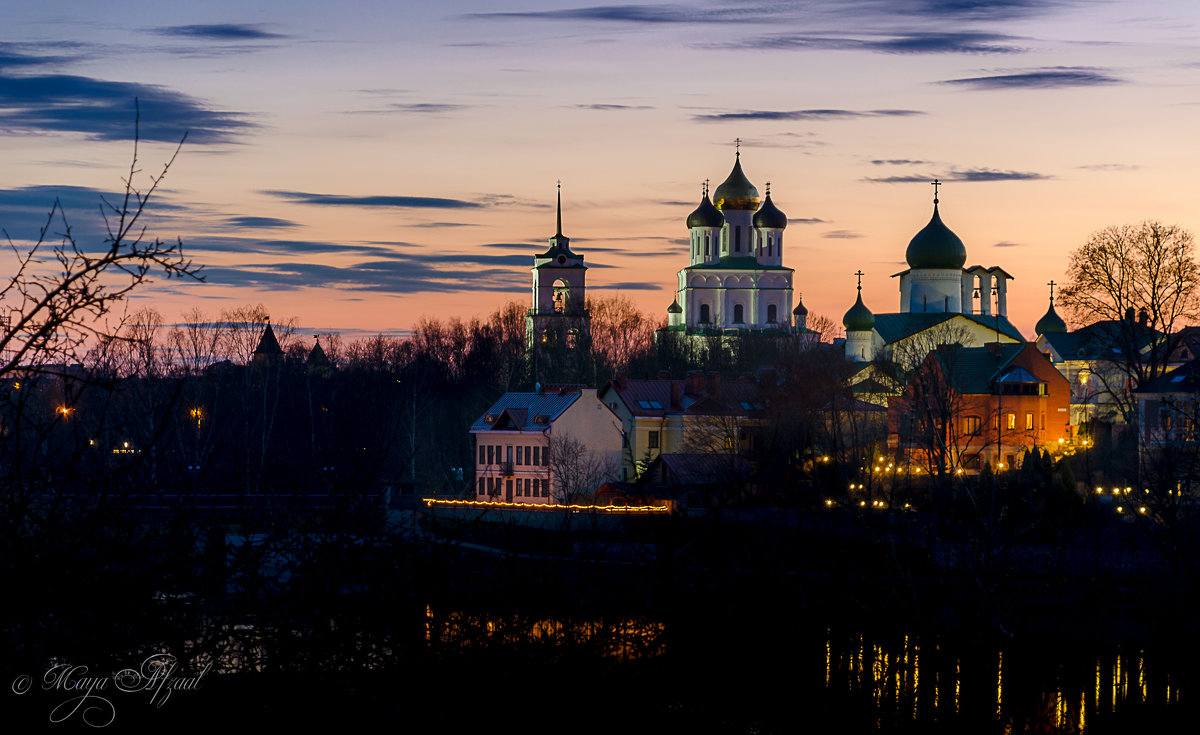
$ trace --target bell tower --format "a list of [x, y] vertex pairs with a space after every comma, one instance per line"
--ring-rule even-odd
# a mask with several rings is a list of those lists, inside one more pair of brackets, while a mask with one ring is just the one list
[[583, 361], [568, 359], [575, 355], [586, 355], [590, 344], [590, 318], [586, 306], [586, 269], [583, 256], [571, 251], [568, 238], [562, 232], [561, 183], [558, 183], [556, 233], [549, 240], [549, 250], [535, 256], [532, 271], [532, 308], [527, 312], [526, 323], [527, 351], [534, 363], [534, 372], [537, 377], [543, 376], [556, 382], [576, 380], [577, 376], [566, 370], [567, 366]]

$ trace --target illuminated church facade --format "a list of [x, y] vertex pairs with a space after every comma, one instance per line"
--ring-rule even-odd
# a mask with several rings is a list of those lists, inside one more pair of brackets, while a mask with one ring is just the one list
[[668, 310], [668, 330], [697, 335], [719, 334], [741, 331], [771, 332], [789, 334], [796, 330], [806, 332], [807, 310], [800, 304], [793, 309], [793, 269], [783, 265], [784, 240], [787, 218], [772, 202], [769, 184], [764, 199], [743, 171], [738, 150], [732, 171], [710, 196], [706, 186], [699, 206], [686, 219], [689, 236], [689, 265], [678, 271], [676, 297]]

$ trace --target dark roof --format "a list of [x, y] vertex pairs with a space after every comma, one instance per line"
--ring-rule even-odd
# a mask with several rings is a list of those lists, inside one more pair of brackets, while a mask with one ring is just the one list
[[253, 354], [264, 354], [273, 355], [282, 354], [282, 350], [269, 322], [268, 322], [257, 346]]
[[688, 228], [703, 227], [719, 228], [723, 226], [725, 219], [721, 212], [712, 204], [706, 192], [699, 206], [687, 218], [686, 223]]
[[[932, 353], [955, 389], [962, 394], [992, 394], [992, 383], [1007, 373], [1018, 379], [1008, 382], [1042, 382], [1020, 367], [1006, 372], [1005, 368], [1027, 345], [1023, 343], [994, 343], [981, 347], [970, 348], [955, 346], [937, 350]], [[1022, 375], [1028, 376], [1029, 380], [1021, 380]]]
[[912, 238], [906, 251], [906, 260], [911, 269], [960, 269], [965, 264], [967, 255], [963, 242], [941, 220], [936, 201], [930, 222]]
[[[610, 389], [618, 395], [634, 416], [707, 415], [741, 414], [764, 410], [765, 404], [761, 388], [757, 382], [746, 382], [738, 380], [722, 380], [714, 396], [707, 393], [707, 380], [702, 380], [701, 393], [688, 393], [686, 380], [656, 379], [643, 380], [627, 379], [620, 382], [616, 380], [611, 381], [599, 392], [602, 399]], [[671, 384], [678, 385], [679, 405], [671, 406]]]
[[719, 483], [749, 477], [751, 468], [749, 463], [739, 455], [711, 454], [666, 453], [658, 456], [652, 463], [643, 476], [652, 481], [657, 480], [656, 465], [666, 465], [669, 475], [669, 484], [688, 485], [699, 485]]
[[557, 393], [535, 393], [513, 392], [504, 394], [481, 416], [470, 427], [470, 431], [483, 431], [495, 428], [513, 430], [527, 430], [544, 429], [576, 400], [581, 394], [576, 391], [564, 391]]
[[950, 312], [912, 312], [908, 313], [874, 314], [874, 328], [884, 342], [889, 344], [940, 324], [958, 316], [971, 320], [990, 330], [996, 330], [998, 326], [1001, 333], [1013, 339], [1024, 342], [1024, 337], [1007, 318], [994, 315], [961, 314]]
[[1041, 335], [1064, 360], [1082, 359], [1087, 360], [1108, 360], [1121, 359], [1125, 345], [1134, 339], [1138, 350], [1145, 348], [1162, 334], [1158, 331], [1145, 327], [1131, 326], [1136, 333], [1127, 333], [1127, 322], [1120, 320], [1099, 321], [1072, 332], [1060, 333], [1046, 333]]
[[1200, 358], [1196, 358], [1153, 380], [1138, 388], [1137, 393], [1200, 393]]
[[753, 226], [758, 228], [783, 229], [787, 227], [787, 219], [785, 214], [775, 206], [768, 191], [762, 206], [755, 214], [752, 219]]

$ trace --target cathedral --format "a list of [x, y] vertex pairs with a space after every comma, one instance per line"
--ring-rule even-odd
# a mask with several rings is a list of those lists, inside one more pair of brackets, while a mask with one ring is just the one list
[[711, 201], [706, 185], [699, 206], [685, 220], [689, 232], [690, 264], [678, 272], [676, 298], [668, 310], [668, 330], [695, 335], [721, 334], [734, 330], [747, 330], [785, 334], [806, 330], [807, 310], [800, 304], [793, 310], [793, 269], [783, 266], [783, 236], [788, 217], [772, 202], [769, 183], [763, 199], [743, 171], [738, 150], [731, 173], [712, 193]]
[[986, 267], [979, 265], [966, 266], [967, 252], [962, 240], [944, 224], [940, 215], [937, 188], [941, 183], [935, 180], [934, 208], [930, 222], [912, 238], [906, 250], [907, 269], [892, 276], [899, 279], [900, 307], [898, 312], [874, 314], [863, 302], [861, 292], [861, 270], [856, 274], [859, 278], [857, 302], [845, 313], [843, 324], [846, 330], [845, 357], [852, 362], [865, 363], [884, 356], [909, 342], [923, 355], [936, 344], [923, 343], [943, 341], [974, 347], [990, 342], [1023, 342], [1024, 338], [1007, 317], [1007, 283], [1013, 277], [998, 266]]

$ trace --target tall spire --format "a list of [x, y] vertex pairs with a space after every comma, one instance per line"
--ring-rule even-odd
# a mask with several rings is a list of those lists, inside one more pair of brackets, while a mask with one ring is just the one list
[[931, 183], [934, 188], [934, 204], [936, 209], [939, 202], [938, 193], [939, 187], [943, 184], [939, 180], [935, 178]]
[[556, 233], [556, 237], [562, 237], [561, 197], [561, 180], [558, 180], [557, 185], [557, 210]]

